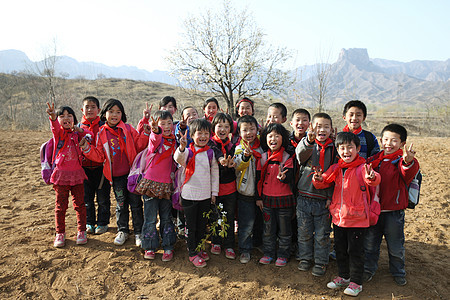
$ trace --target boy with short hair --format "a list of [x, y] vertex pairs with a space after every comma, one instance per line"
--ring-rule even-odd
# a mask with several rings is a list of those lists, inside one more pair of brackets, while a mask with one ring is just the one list
[[175, 135], [178, 142], [181, 137], [187, 130], [187, 146], [189, 146], [192, 141], [189, 130], [189, 126], [192, 122], [194, 120], [199, 118], [198, 112], [196, 108], [192, 106], [185, 106], [181, 112], [182, 120], [176, 124], [175, 129]]
[[290, 125], [293, 130], [290, 136], [290, 140], [293, 147], [297, 147], [298, 143], [306, 136], [306, 133], [310, 125], [310, 123], [311, 117], [309, 112], [305, 109], [299, 108], [301, 109], [296, 109], [292, 114], [292, 118], [290, 122]]
[[267, 112], [266, 125], [265, 123], [266, 127], [268, 124], [275, 123], [282, 124], [286, 122], [287, 118], [287, 109], [285, 105], [281, 103], [277, 102], [279, 103], [272, 103], [269, 107]]
[[362, 124], [365, 120], [367, 116], [367, 109], [365, 105], [362, 101], [358, 100], [351, 100], [345, 104], [343, 112], [343, 118], [347, 124], [342, 131], [347, 132], [351, 132], [357, 135], [360, 140], [361, 147], [359, 155], [365, 159], [379, 152], [380, 148], [376, 137], [370, 132], [362, 129]]
[[[82, 165], [88, 179], [84, 181], [84, 201], [86, 206], [87, 218], [87, 233], [101, 234], [107, 232], [110, 219], [110, 184], [105, 179], [103, 172], [103, 164], [94, 162], [84, 157], [82, 163]], [[100, 120], [98, 115], [100, 110], [100, 104], [98, 98], [91, 96], [83, 98], [83, 106], [81, 110], [83, 114], [82, 121], [77, 125], [82, 128], [90, 131], [94, 134], [90, 142], [94, 147], [96, 143], [96, 139], [99, 129], [105, 122]], [[96, 215], [94, 199], [96, 194], [97, 196], [98, 210]]]
[[383, 235], [387, 243], [389, 256], [389, 268], [394, 280], [398, 285], [402, 286], [406, 284], [404, 236], [405, 210], [408, 205], [408, 192], [407, 187], [411, 182], [419, 170], [419, 164], [415, 156], [412, 146], [406, 147], [407, 132], [403, 126], [396, 124], [389, 124], [382, 130], [380, 140], [383, 150], [368, 159], [376, 171], [380, 173], [382, 177], [379, 194], [381, 208], [381, 212], [377, 224], [370, 227], [367, 233], [365, 243], [365, 262], [363, 280], [370, 281], [377, 270], [381, 244]]

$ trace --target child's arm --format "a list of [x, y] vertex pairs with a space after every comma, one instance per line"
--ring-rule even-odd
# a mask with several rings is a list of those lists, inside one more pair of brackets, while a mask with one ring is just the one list
[[85, 138], [82, 139], [79, 144], [84, 156], [90, 160], [95, 162], [102, 163], [105, 161], [105, 157], [106, 155], [104, 151], [103, 145], [100, 140], [99, 135], [100, 135], [98, 132], [97, 137], [96, 146], [93, 146], [88, 143]]
[[372, 165], [364, 164], [364, 168], [365, 172], [364, 176], [364, 180], [368, 186], [376, 186], [380, 184], [381, 180], [381, 175], [373, 170]]
[[333, 165], [329, 167], [327, 171], [324, 173], [322, 173], [322, 170], [314, 170], [314, 173], [312, 178], [312, 182], [315, 188], [318, 189], [324, 189], [329, 187], [334, 183], [327, 183], [326, 180], [333, 172], [338, 166], [338, 164], [333, 164]]
[[181, 136], [180, 140], [180, 144], [178, 148], [176, 150], [174, 154], [174, 160], [180, 165], [184, 167], [186, 167], [186, 162], [188, 155], [188, 151], [186, 151], [187, 139], [187, 131], [185, 134]]
[[[136, 150], [137, 154], [138, 153], [145, 149], [148, 145], [149, 140], [149, 136], [151, 132], [150, 126], [148, 124], [144, 124], [143, 127], [143, 131], [140, 133], [134, 128], [130, 125], [130, 132], [133, 138], [135, 144]], [[141, 121], [145, 119], [143, 117], [143, 119]]]
[[149, 109], [148, 104], [148, 102], [146, 102], [146, 108], [143, 109], [143, 117], [139, 122], [137, 127], [137, 131], [140, 133], [144, 132], [145, 126], [149, 124], [149, 120], [151, 115], [151, 112], [153, 105], [152, 103]]
[[302, 139], [298, 144], [295, 150], [296, 156], [297, 161], [301, 164], [302, 164], [309, 160], [312, 154], [314, 147], [314, 139], [311, 143], [309, 140], [309, 133], [308, 131], [308, 136], [303, 138]]
[[279, 173], [277, 176], [278, 179], [283, 183], [287, 184], [291, 184], [294, 177], [293, 170], [293, 157], [290, 157], [285, 163], [282, 169], [280, 164], [279, 169]]
[[211, 171], [211, 202], [214, 203], [215, 203], [216, 197], [218, 196], [219, 190], [219, 168], [218, 164], [214, 158], [213, 156], [213, 158], [211, 161], [211, 167], [210, 165]]
[[[47, 103], [48, 109], [47, 107], [46, 111], [49, 116], [52, 134], [53, 134], [53, 137], [59, 137], [60, 130], [60, 125], [56, 117], [55, 106], [53, 102], [51, 106], [47, 101]], [[56, 143], [58, 142], [57, 140]]]
[[415, 157], [416, 152], [412, 149], [413, 145], [412, 143], [407, 149], [406, 144], [403, 148], [403, 156], [398, 164], [399, 170], [406, 183], [409, 184], [412, 180], [419, 170], [420, 166], [419, 167], [419, 163]]
[[243, 150], [241, 146], [237, 146], [239, 147], [236, 147], [234, 155], [234, 160], [236, 164], [236, 168], [235, 166], [236, 171], [242, 171], [248, 168], [250, 164], [251, 158], [251, 153], [250, 156], [247, 156], [245, 150]]

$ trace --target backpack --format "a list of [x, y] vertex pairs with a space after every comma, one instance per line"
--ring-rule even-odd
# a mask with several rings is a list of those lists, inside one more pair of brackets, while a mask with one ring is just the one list
[[41, 175], [43, 179], [46, 184], [51, 184], [50, 180], [54, 169], [55, 165], [54, 161], [61, 148], [63, 147], [64, 141], [59, 139], [56, 149], [55, 153], [53, 153], [54, 149], [54, 139], [52, 138], [40, 146], [40, 151], [41, 171]]
[[[180, 202], [180, 198], [184, 179], [185, 168], [181, 166], [179, 166], [175, 172], [174, 174], [173, 183], [174, 191], [172, 195], [172, 207], [177, 210], [182, 210], [182, 206]], [[210, 167], [212, 162], [214, 152], [212, 148], [210, 148], [206, 151], [208, 156]], [[186, 148], [188, 151], [188, 156], [186, 162], [186, 163], [193, 157], [193, 153], [190, 149]]]
[[[409, 185], [406, 182], [402, 176], [400, 176], [402, 179], [405, 185], [406, 189], [408, 193], [408, 204], [407, 208], [414, 209], [415, 207], [419, 202], [420, 195], [420, 191], [422, 180], [422, 175], [420, 169], [419, 169]], [[401, 159], [396, 159], [398, 160], [392, 161], [397, 167], [400, 160]]]
[[371, 153], [375, 146], [374, 137], [372, 133], [368, 131], [364, 130], [363, 131], [365, 137], [367, 148], [367, 158], [371, 156]]
[[370, 226], [376, 225], [378, 221], [379, 216], [381, 212], [381, 208], [379, 200], [379, 185], [375, 186], [367, 186], [364, 181], [362, 177], [362, 168], [365, 166], [363, 165], [357, 167], [356, 172], [356, 176], [357, 176], [361, 191], [363, 191], [363, 199], [366, 206], [366, 211], [368, 211], [369, 222]]

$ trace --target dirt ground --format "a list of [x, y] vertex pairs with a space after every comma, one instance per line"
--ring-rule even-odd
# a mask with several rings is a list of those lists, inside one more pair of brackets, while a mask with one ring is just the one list
[[[291, 259], [286, 267], [264, 266], [258, 264], [261, 253], [254, 251], [251, 262], [245, 265], [227, 259], [222, 255], [212, 257], [206, 268], [198, 269], [188, 262], [185, 241], [177, 241], [173, 262], [161, 262], [161, 249], [154, 261], [143, 260], [143, 251], [134, 246], [134, 239], [129, 239], [124, 246], [114, 246], [113, 241], [116, 231], [114, 208], [109, 231], [102, 235], [89, 235], [87, 245], [81, 246], [75, 245], [76, 223], [74, 210], [69, 206], [66, 219], [67, 229], [67, 242], [65, 248], [57, 249], [52, 246], [55, 232], [54, 217], [54, 190], [40, 178], [39, 146], [50, 137], [50, 132], [14, 132], [0, 131], [0, 234], [0, 299], [7, 299], [220, 299], [337, 299], [348, 298], [341, 291], [328, 290], [325, 284], [337, 274], [336, 262], [331, 261], [324, 277], [316, 278], [309, 272], [298, 271], [296, 259]], [[417, 208], [406, 212], [406, 263], [408, 284], [403, 287], [396, 286], [389, 273], [386, 247], [383, 241], [379, 270], [371, 282], [364, 284], [360, 299], [450, 299], [449, 215], [450, 193], [447, 176], [450, 172], [450, 141], [445, 138], [413, 138], [409, 140], [414, 142], [424, 177], [421, 194], [421, 202]]]

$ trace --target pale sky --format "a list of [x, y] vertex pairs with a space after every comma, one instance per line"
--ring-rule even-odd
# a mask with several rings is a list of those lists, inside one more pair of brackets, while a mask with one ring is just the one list
[[[57, 0], [1, 0], [0, 25], [0, 50], [14, 49], [24, 51], [33, 62], [42, 59], [56, 41], [57, 55], [67, 55], [79, 61], [92, 61], [112, 66], [128, 65], [148, 70], [167, 70], [164, 58], [169, 50], [175, 47], [183, 30], [182, 23], [188, 14], [195, 15], [202, 9], [220, 7], [222, 2], [218, 0], [122, 0], [79, 0], [75, 1]], [[450, 0], [371, 0], [280, 0], [276, 1], [262, 0], [233, 0], [233, 5], [239, 9], [247, 8], [252, 14], [256, 23], [267, 34], [266, 41], [275, 46], [286, 47], [294, 52], [296, 66], [315, 63], [320, 53], [331, 53], [330, 62], [335, 62], [341, 48], [367, 48], [371, 58], [381, 58], [406, 62], [414, 60], [445, 60], [450, 58]]]

